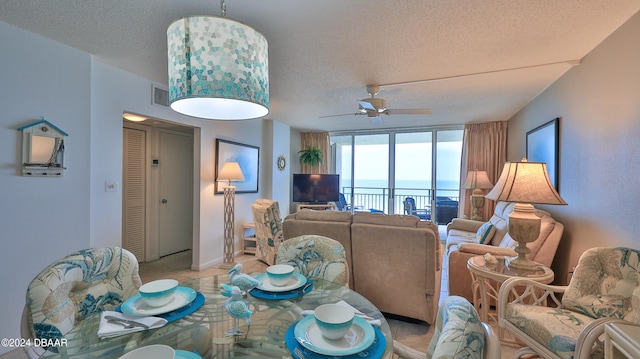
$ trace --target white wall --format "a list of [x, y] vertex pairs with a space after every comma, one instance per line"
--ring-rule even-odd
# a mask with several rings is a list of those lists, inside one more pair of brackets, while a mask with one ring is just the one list
[[[0, 302], [2, 306], [0, 320], [0, 338], [16, 338], [19, 333], [19, 324], [28, 283], [45, 265], [72, 251], [90, 246], [89, 207], [90, 75], [91, 59], [88, 55], [23, 31], [0, 21], [0, 85], [2, 89], [0, 99], [0, 182], [0, 284]], [[65, 139], [65, 164], [67, 168], [63, 177], [53, 178], [39, 178], [21, 177], [20, 172], [22, 133], [16, 129], [40, 120], [41, 116], [69, 134]], [[5, 352], [9, 348], [0, 348], [0, 353]]]
[[[198, 269], [220, 263], [223, 253], [223, 196], [213, 194], [215, 138], [219, 138], [261, 147], [273, 144], [262, 144], [265, 120], [256, 120], [231, 122], [202, 120], [180, 115], [163, 106], [151, 106], [151, 81], [106, 65], [79, 51], [0, 22], [0, 76], [2, 116], [0, 120], [0, 239], [0, 283], [3, 289], [0, 293], [0, 338], [15, 338], [19, 336], [19, 324], [28, 284], [39, 271], [52, 262], [76, 250], [91, 247], [121, 245], [122, 215], [122, 192], [105, 192], [105, 181], [122, 183], [122, 112], [128, 111], [194, 127], [194, 160], [197, 166], [195, 182], [196, 195], [194, 259], [192, 267]], [[39, 120], [41, 115], [67, 133], [65, 159], [66, 172], [63, 178], [29, 178], [20, 176], [21, 134], [15, 129]], [[249, 205], [263, 195], [258, 193], [236, 195], [236, 229], [241, 223], [253, 221]], [[288, 126], [273, 121], [272, 142], [285, 147], [289, 140]], [[260, 190], [280, 196], [281, 186], [273, 190], [271, 178], [262, 179]], [[238, 249], [241, 230], [236, 230], [236, 244]], [[11, 348], [0, 348], [1, 355]]]
[[518, 160], [526, 154], [525, 132], [557, 117], [561, 117], [560, 144], [560, 193], [569, 206], [540, 206], [552, 213], [554, 217], [565, 225], [565, 231], [552, 267], [556, 272], [556, 282], [565, 283], [569, 269], [575, 266], [580, 255], [588, 248], [599, 246], [624, 246], [640, 249], [640, 222], [637, 218], [640, 208], [639, 198], [640, 158], [640, 43], [637, 38], [640, 33], [640, 13], [638, 13], [583, 59], [582, 63], [569, 71], [510, 120], [508, 126], [508, 160]]

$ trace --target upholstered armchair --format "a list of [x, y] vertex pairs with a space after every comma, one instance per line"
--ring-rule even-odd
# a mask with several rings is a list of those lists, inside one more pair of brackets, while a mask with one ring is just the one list
[[601, 340], [605, 323], [615, 321], [640, 324], [640, 250], [625, 248], [592, 248], [582, 254], [568, 286], [555, 286], [545, 285], [519, 278], [512, 278], [503, 283], [499, 293], [499, 324], [527, 346], [516, 353], [516, 357], [535, 353], [544, 358], [569, 358], [582, 359], [602, 356], [603, 344]]
[[341, 243], [331, 238], [318, 235], [303, 235], [286, 240], [280, 244], [277, 254], [277, 264], [288, 264], [293, 266], [297, 272], [308, 278], [320, 278], [326, 280], [348, 287], [349, 283], [349, 266], [346, 259], [345, 250]]
[[[29, 284], [26, 295], [26, 305], [23, 311], [21, 333], [23, 338], [58, 339], [62, 337], [88, 316], [106, 310], [112, 310], [138, 292], [141, 282], [138, 272], [138, 261], [132, 253], [119, 247], [87, 249], [75, 252], [53, 263], [40, 272]], [[26, 351], [30, 358], [39, 357], [46, 349], [38, 347], [28, 347]]]
[[499, 359], [501, 355], [500, 341], [487, 323], [481, 322], [478, 314], [472, 304], [464, 298], [457, 296], [450, 296], [442, 302], [438, 310], [435, 325], [435, 331], [427, 349], [427, 353], [420, 352], [394, 340], [394, 353], [400, 358], [412, 359], [437, 358], [466, 358], [471, 359], [478, 358]]
[[280, 214], [279, 205], [277, 201], [266, 199], [258, 199], [255, 203], [251, 205], [254, 221], [256, 237], [256, 257], [261, 260], [270, 265], [274, 265], [278, 246], [283, 241], [282, 220]]

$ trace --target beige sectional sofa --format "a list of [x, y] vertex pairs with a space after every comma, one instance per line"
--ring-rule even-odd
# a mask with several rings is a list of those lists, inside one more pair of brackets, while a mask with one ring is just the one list
[[[515, 204], [508, 202], [498, 202], [490, 221], [495, 228], [494, 234], [486, 244], [477, 244], [477, 231], [485, 222], [475, 221], [467, 219], [454, 219], [447, 226], [446, 251], [448, 266], [448, 287], [449, 295], [463, 296], [472, 302], [471, 277], [467, 268], [467, 261], [471, 257], [488, 253], [493, 255], [516, 256], [514, 249], [517, 244], [508, 234], [508, 214], [512, 213]], [[540, 235], [534, 242], [528, 243], [527, 247], [531, 250], [527, 258], [550, 267], [554, 257], [563, 232], [564, 226], [552, 218], [548, 212], [536, 208], [534, 213], [542, 219]]]
[[374, 213], [358, 212], [353, 215], [348, 212], [303, 210], [286, 217], [283, 223], [284, 240], [305, 234], [316, 234], [329, 237], [338, 241], [344, 246], [349, 263], [350, 277], [350, 287], [368, 299], [382, 312], [408, 317], [431, 323], [435, 320], [440, 292], [441, 266], [441, 246], [437, 228], [432, 222], [420, 221], [416, 216], [392, 215]]

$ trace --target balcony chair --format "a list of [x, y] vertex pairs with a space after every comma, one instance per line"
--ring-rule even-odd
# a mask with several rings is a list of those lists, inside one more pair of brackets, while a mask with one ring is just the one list
[[347, 204], [346, 199], [343, 193], [339, 193], [339, 201], [336, 202], [336, 204], [338, 211], [350, 211], [351, 209], [350, 205]]
[[308, 278], [318, 278], [333, 282], [341, 285], [347, 287], [349, 286], [349, 268], [345, 253], [345, 249], [340, 242], [330, 238], [318, 235], [302, 235], [300, 236], [291, 238], [281, 243], [278, 249], [277, 256], [277, 264], [288, 264], [293, 266], [297, 272]]
[[417, 209], [416, 206], [415, 199], [412, 197], [405, 197], [403, 202], [404, 208], [404, 213], [407, 215], [412, 215], [416, 216], [422, 220], [430, 220], [431, 218], [429, 209]]
[[622, 322], [640, 324], [640, 250], [625, 248], [592, 248], [582, 254], [568, 286], [557, 286], [545, 285], [520, 278], [512, 278], [504, 282], [499, 293], [499, 324], [527, 346], [516, 352], [515, 358], [520, 358], [526, 355], [535, 354], [543, 358], [572, 358], [579, 359], [603, 357], [603, 345], [601, 341], [605, 323], [612, 322]]
[[266, 199], [259, 199], [251, 205], [254, 220], [256, 239], [256, 257], [260, 260], [270, 265], [275, 264], [275, 259], [279, 244], [283, 241], [282, 220], [280, 214], [279, 205], [277, 201]]
[[420, 352], [394, 340], [394, 353], [400, 358], [413, 359], [436, 358], [478, 358], [499, 359], [501, 355], [500, 341], [487, 323], [481, 322], [478, 314], [472, 304], [464, 298], [456, 296], [450, 296], [444, 300], [438, 310], [437, 315], [434, 334], [427, 349], [427, 353]]
[[[107, 310], [113, 310], [127, 299], [138, 293], [141, 281], [138, 271], [138, 262], [135, 256], [127, 250], [117, 247], [87, 249], [75, 252], [53, 263], [40, 272], [29, 284], [26, 295], [26, 304], [22, 313], [21, 334], [23, 339], [60, 339], [89, 315]], [[46, 348], [30, 346], [24, 349], [29, 358], [36, 358], [43, 354]]]
[[458, 201], [453, 200], [448, 197], [436, 197], [436, 224], [447, 224], [451, 222], [455, 218], [458, 216]]

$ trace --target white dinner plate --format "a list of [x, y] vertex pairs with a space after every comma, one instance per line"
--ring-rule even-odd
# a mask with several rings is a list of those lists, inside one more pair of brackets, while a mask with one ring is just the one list
[[146, 304], [143, 299], [139, 294], [130, 298], [121, 305], [121, 311], [126, 314], [137, 316], [150, 316], [168, 313], [185, 306], [192, 302], [196, 297], [197, 293], [194, 289], [185, 287], [178, 286], [170, 302], [163, 306], [159, 307], [152, 307]]
[[371, 346], [375, 339], [375, 331], [371, 325], [365, 320], [357, 316], [354, 319], [353, 324], [343, 338], [336, 340], [329, 340], [323, 337], [316, 323], [313, 315], [309, 315], [300, 320], [294, 329], [294, 335], [299, 344], [312, 351], [323, 355], [334, 356], [345, 356], [355, 354], [363, 351]]
[[281, 292], [293, 290], [302, 287], [306, 283], [307, 279], [306, 277], [296, 272], [294, 272], [288, 282], [283, 286], [275, 286], [270, 283], [267, 273], [263, 273], [256, 276], [256, 280], [257, 279], [263, 282], [257, 288], [264, 291], [273, 292]]

